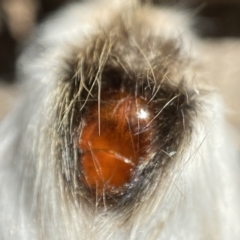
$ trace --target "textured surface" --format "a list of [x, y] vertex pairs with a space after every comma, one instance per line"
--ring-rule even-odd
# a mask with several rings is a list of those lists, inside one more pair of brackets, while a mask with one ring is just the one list
[[[158, 9], [138, 8], [133, 12], [128, 8], [120, 13], [108, 10], [107, 6], [81, 5], [72, 5], [67, 12], [60, 12], [56, 20], [49, 22], [44, 30], [40, 31], [33, 44], [21, 59], [22, 80], [29, 81], [29, 87], [24, 90], [25, 99], [11, 118], [4, 122], [1, 129], [0, 160], [0, 196], [0, 227], [1, 239], [106, 239], [228, 239], [239, 239], [240, 203], [238, 161], [237, 154], [232, 144], [228, 129], [222, 117], [224, 108], [216, 95], [212, 92], [212, 88], [204, 83], [210, 78], [214, 85], [227, 92], [227, 88], [221, 85], [227, 81], [227, 73], [233, 73], [233, 63], [226, 66], [236, 51], [226, 48], [226, 52], [219, 51], [226, 47], [217, 42], [201, 41], [200, 56], [195, 53], [195, 40], [186, 26], [191, 21], [183, 20], [183, 15], [176, 11], [162, 8]], [[79, 167], [80, 149], [74, 147], [78, 144], [80, 127], [87, 109], [85, 103], [90, 99], [90, 95], [99, 100], [105, 89], [124, 89], [131, 92], [150, 95], [151, 102], [156, 101], [158, 107], [154, 119], [159, 119], [154, 132], [153, 149], [149, 146], [149, 164], [141, 165], [124, 194], [116, 201], [111, 201], [108, 208], [105, 196], [101, 199], [104, 208], [99, 208], [99, 199], [93, 198], [91, 203], [79, 175], [83, 173]], [[84, 30], [89, 29], [93, 15], [100, 13], [103, 17], [96, 22], [109, 21], [114, 27], [99, 29], [85, 41]], [[67, 55], [60, 42], [70, 39], [73, 47], [80, 44], [79, 48], [71, 48], [73, 55]], [[66, 55], [63, 59], [57, 55], [63, 51]], [[47, 50], [38, 47], [46, 42]], [[201, 57], [206, 58], [202, 69]], [[235, 82], [238, 74], [233, 74]], [[112, 82], [113, 77], [119, 81]]]

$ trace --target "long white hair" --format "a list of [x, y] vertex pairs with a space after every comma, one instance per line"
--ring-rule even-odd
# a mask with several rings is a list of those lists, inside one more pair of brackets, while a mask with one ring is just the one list
[[[91, 1], [83, 3], [75, 3], [67, 6], [40, 25], [30, 40], [18, 63], [18, 78], [22, 83], [23, 96], [15, 110], [0, 124], [0, 239], [7, 239], [132, 239], [176, 239], [193, 240], [212, 239], [237, 240], [240, 236], [240, 204], [239, 159], [230, 132], [224, 118], [224, 104], [209, 82], [207, 71], [208, 67], [201, 58], [198, 49], [198, 40], [192, 32], [189, 22], [194, 21], [186, 14], [174, 8], [153, 5], [136, 1], [114, 1], [110, 3], [99, 1]], [[84, 112], [92, 96], [100, 102], [104, 89], [113, 89], [121, 91], [137, 92], [154, 105], [154, 121], [151, 143], [147, 150], [147, 164], [142, 163], [124, 191], [119, 196], [104, 194], [100, 197], [90, 191], [84, 184], [81, 177], [83, 173], [79, 164], [82, 150], [77, 147], [77, 140], [83, 126]]]

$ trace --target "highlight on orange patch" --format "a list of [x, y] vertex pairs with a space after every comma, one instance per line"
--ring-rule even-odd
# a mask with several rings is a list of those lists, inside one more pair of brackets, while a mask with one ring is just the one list
[[83, 175], [83, 181], [86, 186], [96, 191], [100, 196], [106, 193], [117, 193], [123, 189], [130, 182], [135, 170], [139, 163], [143, 162], [146, 158], [147, 148], [150, 142], [150, 135], [147, 124], [152, 120], [152, 115], [149, 110], [147, 105], [147, 101], [142, 98], [133, 96], [124, 92], [106, 93], [99, 103], [97, 102], [90, 105], [85, 114], [83, 127], [81, 131], [79, 139], [80, 157], [80, 164]]

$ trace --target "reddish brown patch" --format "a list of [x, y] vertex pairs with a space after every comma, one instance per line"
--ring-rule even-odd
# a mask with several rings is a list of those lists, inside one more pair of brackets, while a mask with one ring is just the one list
[[[146, 100], [139, 97], [135, 97], [124, 92], [119, 93], [106, 93], [101, 100], [100, 109], [97, 102], [90, 105], [85, 113], [84, 124], [79, 140], [79, 147], [81, 151], [81, 157], [80, 159], [82, 171], [84, 177], [83, 182], [89, 187], [96, 190], [99, 195], [107, 192], [112, 193], [117, 192], [125, 186], [131, 179], [133, 172], [139, 163], [145, 161], [147, 153], [148, 146], [150, 142], [150, 134], [147, 125], [152, 119]], [[99, 109], [100, 111], [100, 118], [99, 115]]]

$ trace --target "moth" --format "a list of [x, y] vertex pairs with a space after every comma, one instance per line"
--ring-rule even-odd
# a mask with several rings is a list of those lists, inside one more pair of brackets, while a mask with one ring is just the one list
[[239, 157], [224, 117], [225, 105], [209, 79], [207, 72], [208, 67], [198, 50], [199, 40], [192, 31], [190, 24], [192, 20], [187, 14], [173, 7], [166, 7], [138, 1], [89, 1], [72, 3], [53, 15], [39, 26], [27, 45], [18, 62], [18, 78], [22, 83], [23, 96], [16, 107], [0, 125], [0, 193], [0, 239], [184, 239], [239, 239], [240, 233], [239, 224], [240, 220]]

